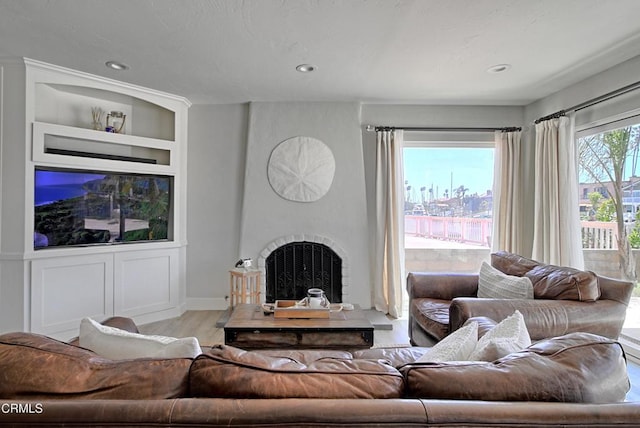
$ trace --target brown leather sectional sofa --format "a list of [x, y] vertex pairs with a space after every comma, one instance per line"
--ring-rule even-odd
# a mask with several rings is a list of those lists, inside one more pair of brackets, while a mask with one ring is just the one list
[[534, 299], [478, 299], [479, 274], [411, 272], [407, 278], [407, 289], [409, 296], [409, 334], [412, 344], [419, 346], [431, 346], [462, 326], [471, 317], [486, 317], [498, 322], [519, 310], [523, 316], [532, 341], [555, 337], [574, 332], [588, 332], [615, 339], [619, 338], [634, 285], [630, 282], [598, 276], [592, 272], [545, 264], [503, 251], [491, 254], [491, 265], [507, 275], [529, 277], [533, 283]]
[[[223, 426], [246, 427], [362, 427], [383, 426], [406, 427], [470, 427], [474, 426], [529, 427], [549, 426], [578, 427], [640, 427], [640, 403], [622, 402], [629, 387], [624, 351], [616, 341], [592, 334], [576, 333], [539, 342], [529, 348], [492, 362], [416, 363], [427, 348], [388, 348], [353, 351], [321, 351], [277, 350], [248, 352], [222, 345], [207, 349], [195, 359], [154, 359], [108, 360], [76, 345], [29, 333], [11, 333], [0, 336], [0, 426], [58, 427], [79, 426], [210, 427]], [[106, 323], [135, 331], [135, 325], [128, 319], [113, 319]]]

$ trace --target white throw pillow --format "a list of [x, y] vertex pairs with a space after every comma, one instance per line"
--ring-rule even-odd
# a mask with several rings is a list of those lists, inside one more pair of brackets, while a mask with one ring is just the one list
[[531, 345], [531, 340], [522, 315], [517, 309], [513, 315], [506, 318], [499, 323], [491, 330], [479, 339], [475, 348], [469, 357], [470, 361], [493, 361], [515, 352], [517, 352]]
[[148, 358], [194, 358], [203, 352], [196, 337], [178, 338], [133, 333], [120, 329], [103, 325], [89, 318], [84, 318], [81, 322], [79, 336], [79, 345], [90, 350], [103, 357], [116, 360], [123, 359]]
[[470, 355], [475, 348], [478, 341], [478, 323], [474, 321], [450, 334], [436, 344], [418, 359], [417, 362], [436, 362], [459, 361], [464, 361], [468, 360]]
[[530, 279], [526, 277], [511, 276], [507, 275], [483, 261], [479, 274], [478, 293], [478, 298], [516, 299], [534, 299], [533, 285]]

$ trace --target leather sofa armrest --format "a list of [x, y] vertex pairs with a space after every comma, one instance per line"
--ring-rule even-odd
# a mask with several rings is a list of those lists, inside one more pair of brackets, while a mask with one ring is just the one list
[[461, 328], [470, 317], [484, 316], [498, 322], [513, 314], [517, 309], [522, 313], [530, 336], [533, 341], [559, 336], [574, 332], [586, 331], [613, 339], [617, 339], [624, 322], [624, 304], [610, 300], [599, 300], [595, 302], [584, 302], [564, 300], [530, 299], [491, 299], [469, 298], [457, 298], [452, 301], [450, 308], [450, 332]]
[[407, 289], [410, 299], [417, 298], [429, 298], [445, 300], [451, 300], [457, 297], [475, 297], [477, 293], [479, 274], [446, 273], [410, 272], [407, 277]]
[[634, 287], [634, 283], [627, 281], [610, 278], [602, 276], [598, 276], [598, 282], [601, 293], [600, 299], [605, 299], [614, 300], [627, 306], [629, 304]]

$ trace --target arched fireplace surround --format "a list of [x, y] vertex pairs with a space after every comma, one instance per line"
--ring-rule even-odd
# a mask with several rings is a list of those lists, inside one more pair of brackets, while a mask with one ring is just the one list
[[261, 271], [264, 279], [264, 294], [266, 302], [273, 302], [277, 300], [300, 300], [306, 296], [306, 291], [310, 288], [320, 288], [324, 290], [327, 297], [332, 303], [341, 303], [348, 294], [348, 262], [345, 252], [333, 241], [327, 238], [314, 235], [297, 235], [278, 239], [269, 244], [260, 254], [258, 261], [258, 267]]

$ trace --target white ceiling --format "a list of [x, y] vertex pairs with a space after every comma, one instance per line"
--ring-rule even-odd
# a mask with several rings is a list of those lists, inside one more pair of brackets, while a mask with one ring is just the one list
[[[640, 0], [209, 0], [0, 0], [0, 56], [23, 56], [184, 96], [194, 103], [233, 103], [251, 101], [358, 101], [372, 103], [457, 104], [491, 104], [524, 105], [640, 54]], [[107, 60], [119, 60], [132, 67], [120, 73], [104, 67]], [[513, 68], [502, 74], [487, 74], [487, 67], [508, 62]], [[296, 64], [311, 63], [318, 69], [309, 75], [295, 72]]]

